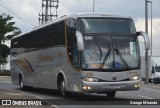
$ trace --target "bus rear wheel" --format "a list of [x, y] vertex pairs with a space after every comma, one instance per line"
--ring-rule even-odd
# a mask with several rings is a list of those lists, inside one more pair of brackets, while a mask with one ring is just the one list
[[111, 91], [106, 93], [107, 95], [107, 97], [111, 98], [115, 97], [116, 93], [116, 91]]

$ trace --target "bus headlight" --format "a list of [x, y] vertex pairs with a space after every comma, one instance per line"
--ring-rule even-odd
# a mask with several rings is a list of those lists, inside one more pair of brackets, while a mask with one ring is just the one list
[[91, 78], [87, 77], [83, 79], [84, 81], [91, 82], [98, 82], [98, 79], [94, 78]]
[[134, 76], [129, 79], [131, 80], [138, 80], [142, 78], [139, 76]]

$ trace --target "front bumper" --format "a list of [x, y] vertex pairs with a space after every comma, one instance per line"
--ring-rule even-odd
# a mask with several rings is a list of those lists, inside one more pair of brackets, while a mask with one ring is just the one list
[[141, 80], [135, 80], [137, 81], [133, 81], [117, 82], [90, 82], [82, 81], [82, 83], [81, 92], [86, 93], [106, 93], [108, 91], [124, 91], [139, 90], [140, 88], [140, 84]]

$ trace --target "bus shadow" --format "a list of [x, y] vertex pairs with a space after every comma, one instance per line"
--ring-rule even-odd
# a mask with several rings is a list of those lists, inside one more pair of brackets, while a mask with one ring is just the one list
[[[117, 97], [113, 98], [109, 98], [105, 95], [101, 94], [86, 94], [74, 93], [70, 93], [72, 94], [68, 97], [70, 98], [63, 98], [57, 90], [46, 89], [38, 88], [30, 88], [26, 90], [28, 91], [27, 92], [41, 95], [45, 95], [45, 97], [49, 96], [48, 97], [50, 98], [43, 98], [45, 100], [51, 103], [51, 104], [58, 105], [115, 105], [121, 103], [123, 104], [124, 103], [126, 99], [122, 99]], [[53, 98], [50, 97], [54, 96], [53, 97]]]
[[[91, 100], [92, 101], [97, 100], [102, 101], [100, 100], [105, 100], [120, 99], [118, 98], [109, 98], [105, 95], [107, 94], [99, 94], [93, 93], [89, 94], [85, 93], [87, 94], [77, 93], [69, 93], [69, 97], [67, 99], [83, 100], [89, 100], [87, 101]], [[60, 99], [65, 99], [67, 98], [63, 98], [59, 92], [58, 91], [58, 90], [47, 89], [41, 88], [34, 88], [28, 87], [30, 88], [26, 89], [26, 91], [33, 93], [43, 94], [44, 95], [56, 97]]]
[[[40, 88], [36, 88], [28, 87], [29, 88], [25, 89], [25, 91], [33, 93], [46, 95], [49, 96], [61, 97], [61, 96], [57, 90], [47, 89]], [[20, 90], [20, 89], [19, 88], [19, 90]]]

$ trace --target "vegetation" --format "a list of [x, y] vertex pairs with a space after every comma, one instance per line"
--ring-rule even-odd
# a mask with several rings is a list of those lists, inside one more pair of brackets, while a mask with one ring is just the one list
[[11, 76], [11, 71], [7, 70], [3, 70], [5, 71], [0, 71], [0, 76]]
[[8, 56], [10, 52], [10, 48], [6, 45], [4, 44], [6, 40], [10, 40], [11, 39], [15, 36], [21, 33], [21, 30], [19, 28], [15, 27], [15, 22], [13, 22], [11, 21], [13, 17], [9, 16], [11, 15], [2, 14], [1, 16], [0, 14], [0, 65], [3, 64], [7, 63], [7, 56]]

